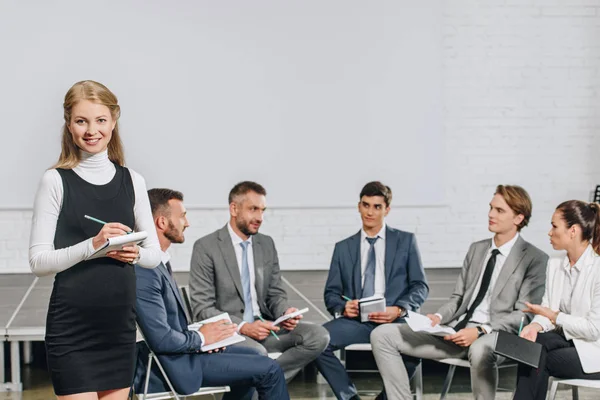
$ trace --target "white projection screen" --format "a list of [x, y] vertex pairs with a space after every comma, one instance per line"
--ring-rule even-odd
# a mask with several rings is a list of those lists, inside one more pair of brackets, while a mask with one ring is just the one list
[[275, 0], [189, 1], [6, 1], [0, 3], [1, 59], [0, 74], [3, 151], [0, 160], [4, 196], [0, 196], [0, 206], [30, 207], [41, 175], [59, 157], [63, 94], [78, 80], [91, 79], [104, 83], [118, 96], [122, 109], [121, 128], [128, 166], [143, 174], [149, 187], [168, 187], [184, 191], [188, 205], [225, 206], [228, 192], [237, 181], [256, 180], [268, 188], [269, 206], [296, 207], [332, 207], [356, 204], [361, 186], [369, 180], [381, 180], [393, 187], [395, 204], [428, 205], [443, 203], [443, 99], [440, 1]]

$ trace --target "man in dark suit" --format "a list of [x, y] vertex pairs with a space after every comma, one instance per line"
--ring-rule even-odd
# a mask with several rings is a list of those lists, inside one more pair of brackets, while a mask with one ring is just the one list
[[[289, 399], [283, 372], [277, 363], [247, 348], [231, 346], [222, 352], [203, 353], [200, 347], [218, 342], [232, 335], [238, 327], [223, 320], [205, 324], [197, 331], [188, 330], [184, 304], [173, 276], [167, 251], [172, 243], [183, 243], [185, 229], [189, 226], [183, 201], [183, 195], [179, 192], [167, 189], [153, 189], [148, 192], [155, 224], [162, 251], [162, 263], [154, 269], [136, 267], [137, 289], [137, 298], [136, 302], [138, 323], [150, 347], [157, 355], [176, 391], [183, 395], [192, 393], [202, 386], [231, 386], [232, 391], [226, 394], [224, 399], [251, 399], [255, 387], [260, 399]], [[139, 394], [143, 389], [148, 359], [147, 347], [140, 343], [134, 387]], [[150, 378], [149, 392], [159, 392], [169, 390], [155, 363]]]
[[[422, 305], [428, 294], [428, 286], [414, 234], [391, 228], [385, 224], [385, 217], [389, 214], [392, 195], [391, 189], [380, 182], [370, 182], [364, 186], [361, 192], [358, 208], [362, 221], [362, 229], [354, 235], [336, 244], [324, 293], [326, 308], [336, 318], [324, 325], [330, 333], [330, 344], [316, 361], [318, 369], [329, 383], [338, 399], [358, 399], [357, 391], [340, 360], [334, 355], [334, 351], [356, 343], [369, 343], [370, 332], [379, 325], [397, 322], [404, 316], [407, 310], [415, 311]], [[385, 298], [386, 311], [370, 313], [368, 322], [360, 322], [358, 299], [377, 295]], [[413, 369], [416, 360], [409, 360]]]
[[268, 351], [284, 353], [277, 359], [283, 370], [288, 381], [302, 368], [317, 357], [327, 346], [329, 339], [327, 332], [322, 326], [299, 322], [300, 317], [287, 320], [281, 324], [281, 329], [272, 323], [276, 318], [298, 311], [288, 304], [286, 292], [282, 284], [277, 252], [272, 237], [258, 233], [266, 206], [266, 190], [255, 182], [244, 181], [234, 186], [229, 195], [230, 221], [222, 228], [196, 242], [193, 249], [190, 272], [190, 292], [194, 318], [205, 319], [228, 311], [233, 321], [239, 325], [239, 333], [247, 338], [239, 346], [251, 346], [266, 355]]

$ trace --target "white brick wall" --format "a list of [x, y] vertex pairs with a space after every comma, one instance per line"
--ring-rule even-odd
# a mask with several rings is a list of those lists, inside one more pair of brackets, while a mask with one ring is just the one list
[[[550, 253], [546, 233], [552, 211], [560, 201], [573, 198], [589, 200], [589, 192], [600, 180], [600, 161], [597, 155], [600, 139], [600, 0], [447, 0], [445, 4], [443, 37], [446, 169], [446, 207], [394, 208], [388, 220], [391, 226], [416, 232], [426, 267], [460, 267], [469, 243], [489, 235], [486, 229], [487, 206], [497, 183], [519, 183], [529, 191], [534, 203], [534, 216], [530, 226], [523, 231], [525, 238]], [[288, 269], [322, 269], [328, 267], [334, 243], [358, 230], [359, 218], [355, 209], [282, 209], [268, 210], [263, 231], [276, 239], [282, 267]], [[30, 210], [0, 210], [0, 272], [26, 272]], [[192, 226], [187, 233], [188, 243], [173, 248], [175, 269], [187, 269], [192, 246], [195, 239], [222, 226], [227, 218], [227, 209], [217, 210], [192, 209], [189, 214]], [[396, 200], [402, 196], [400, 188], [394, 188]]]

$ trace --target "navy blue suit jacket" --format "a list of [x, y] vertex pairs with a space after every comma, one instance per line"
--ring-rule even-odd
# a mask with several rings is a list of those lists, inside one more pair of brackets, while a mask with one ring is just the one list
[[[185, 314], [185, 306], [175, 282], [170, 276], [165, 266], [161, 263], [158, 267], [151, 269], [135, 266], [137, 286], [136, 304], [137, 310], [137, 320], [148, 344], [158, 357], [176, 391], [181, 394], [189, 394], [197, 391], [202, 385], [202, 376], [201, 360], [197, 353], [201, 350], [201, 338], [196, 332], [189, 331], [187, 327], [188, 323]], [[147, 346], [138, 346], [138, 357], [134, 385], [136, 393], [142, 393], [148, 360]], [[168, 390], [157, 367], [154, 362], [148, 393], [159, 392]]]
[[[386, 306], [398, 306], [408, 310], [415, 311], [424, 303], [429, 291], [417, 244], [415, 235], [386, 226], [385, 251], [385, 278], [386, 288], [385, 292]], [[361, 234], [360, 230], [358, 233], [336, 244], [324, 292], [325, 303], [328, 310], [332, 315], [343, 313], [346, 302], [341, 295], [354, 299], [361, 299], [362, 289], [360, 244]]]

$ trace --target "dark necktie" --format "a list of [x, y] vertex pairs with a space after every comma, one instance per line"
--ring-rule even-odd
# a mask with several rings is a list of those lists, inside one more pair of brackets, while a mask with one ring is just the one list
[[166, 267], [170, 275], [173, 276], [173, 273], [172, 268], [170, 262], [170, 261], [166, 263]]
[[375, 243], [379, 237], [378, 236], [374, 238], [366, 238], [370, 245], [367, 260], [367, 262], [364, 274], [364, 281], [362, 295], [361, 297], [372, 297], [375, 293], [375, 284], [376, 262], [376, 256], [374, 247]]
[[484, 298], [489, 288], [495, 265], [497, 255], [501, 253], [498, 249], [494, 249], [486, 265], [480, 288], [474, 301], [471, 306], [466, 313], [465, 318], [460, 321], [454, 328], [457, 332], [458, 331], [465, 328], [467, 324], [470, 320], [475, 310], [480, 304]]

